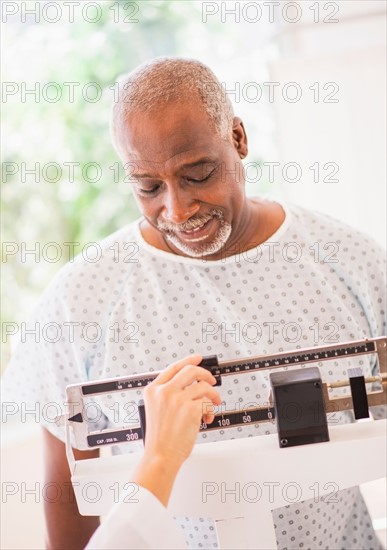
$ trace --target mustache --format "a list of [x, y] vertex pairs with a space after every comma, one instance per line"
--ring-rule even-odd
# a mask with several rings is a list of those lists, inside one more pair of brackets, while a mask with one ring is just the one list
[[224, 218], [223, 213], [220, 209], [213, 208], [208, 213], [198, 217], [192, 218], [181, 224], [173, 224], [169, 222], [160, 222], [157, 224], [157, 228], [162, 231], [169, 232], [190, 231], [202, 226], [213, 218], [218, 218], [221, 222]]

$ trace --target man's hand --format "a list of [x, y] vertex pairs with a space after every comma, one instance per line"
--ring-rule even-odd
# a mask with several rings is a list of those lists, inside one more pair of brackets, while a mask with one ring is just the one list
[[133, 481], [150, 490], [166, 506], [175, 478], [182, 464], [192, 451], [199, 430], [201, 419], [210, 424], [214, 419], [213, 406], [221, 404], [221, 398], [219, 394], [213, 387], [216, 381], [212, 374], [202, 367], [197, 366], [203, 358], [199, 355], [192, 355], [167, 367], [153, 382], [146, 387], [144, 394], [146, 417], [146, 435], [144, 456], [134, 475]]

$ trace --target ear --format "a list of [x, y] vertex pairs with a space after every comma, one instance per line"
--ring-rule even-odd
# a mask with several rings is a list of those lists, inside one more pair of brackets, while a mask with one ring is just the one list
[[244, 127], [242, 120], [238, 117], [234, 117], [233, 122], [232, 137], [232, 141], [234, 146], [237, 151], [240, 158], [243, 159], [247, 156], [248, 152], [247, 136]]

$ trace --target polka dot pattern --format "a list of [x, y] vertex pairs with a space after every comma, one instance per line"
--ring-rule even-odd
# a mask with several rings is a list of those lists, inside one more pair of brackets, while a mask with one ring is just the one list
[[[329, 217], [289, 205], [284, 224], [268, 241], [255, 249], [213, 262], [183, 257], [158, 250], [145, 243], [140, 234], [138, 221], [125, 227], [100, 243], [102, 252], [100, 261], [90, 263], [80, 256], [60, 271], [42, 297], [26, 328], [35, 328], [39, 338], [27, 334], [15, 352], [5, 375], [5, 390], [31, 406], [38, 404], [42, 408], [53, 401], [64, 413], [65, 387], [70, 384], [162, 369], [169, 363], [190, 353], [217, 354], [220, 361], [382, 335], [386, 332], [383, 253], [371, 239]], [[279, 548], [378, 548], [367, 513], [358, 491], [354, 489], [339, 492], [339, 502], [331, 505], [305, 502], [273, 512]], [[261, 372], [237, 377], [228, 377], [221, 388], [226, 409], [255, 407], [268, 401], [269, 377]], [[179, 519], [191, 548], [217, 548], [216, 536], [212, 519]], [[198, 443], [274, 433], [275, 424], [263, 423], [255, 425], [199, 434]], [[375, 357], [363, 356], [361, 360], [330, 361], [318, 364], [324, 380], [335, 380], [346, 373], [348, 366], [361, 366], [366, 375], [375, 369]], [[98, 419], [98, 428], [122, 424], [122, 417], [117, 417], [117, 405], [121, 411], [128, 399], [126, 394], [102, 397], [99, 401], [103, 414]], [[63, 431], [42, 415], [42, 422], [59, 438], [64, 439]], [[349, 414], [330, 414], [330, 424], [353, 421]], [[137, 447], [133, 444], [116, 448], [115, 452], [133, 452]], [[142, 393], [138, 391], [129, 398], [137, 401]], [[336, 395], [344, 394], [348, 390], [340, 388]], [[137, 422], [134, 412], [130, 421]]]
[[372, 526], [372, 522], [358, 486], [349, 489], [328, 495], [319, 499], [312, 499], [274, 510], [273, 515], [277, 541], [277, 547], [281, 549], [292, 549], [297, 548], [312, 549], [323, 548], [327, 550], [340, 549], [375, 549], [382, 550], [383, 546], [376, 537]]

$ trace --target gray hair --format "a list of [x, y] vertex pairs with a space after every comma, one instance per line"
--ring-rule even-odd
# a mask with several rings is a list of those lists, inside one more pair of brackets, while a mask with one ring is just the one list
[[192, 102], [200, 100], [212, 126], [221, 139], [231, 141], [234, 111], [230, 100], [224, 88], [213, 72], [205, 65], [197, 60], [175, 57], [158, 57], [141, 65], [126, 75], [120, 78], [118, 82], [118, 97], [113, 105], [111, 117], [111, 133], [113, 144], [119, 155], [120, 147], [119, 138], [120, 132], [130, 120], [130, 116], [136, 112], [141, 112], [157, 109], [171, 102]]

